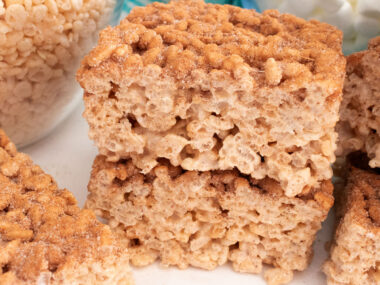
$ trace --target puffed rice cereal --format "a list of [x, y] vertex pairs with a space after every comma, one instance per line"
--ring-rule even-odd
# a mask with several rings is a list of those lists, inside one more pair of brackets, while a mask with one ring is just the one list
[[44, 135], [62, 120], [80, 98], [77, 85], [74, 80], [74, 75], [80, 60], [96, 40], [98, 32], [109, 20], [117, 0], [0, 0], [0, 127], [4, 128], [17, 145], [25, 145]]

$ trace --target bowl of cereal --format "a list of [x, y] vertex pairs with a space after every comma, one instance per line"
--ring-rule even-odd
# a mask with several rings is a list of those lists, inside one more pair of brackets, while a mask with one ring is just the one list
[[75, 80], [75, 74], [81, 59], [96, 42], [99, 31], [108, 24], [116, 23], [120, 15], [122, 0], [0, 0], [0, 127], [6, 130], [9, 135], [19, 147], [27, 145], [41, 138], [57, 126], [74, 108], [81, 99], [80, 87]]

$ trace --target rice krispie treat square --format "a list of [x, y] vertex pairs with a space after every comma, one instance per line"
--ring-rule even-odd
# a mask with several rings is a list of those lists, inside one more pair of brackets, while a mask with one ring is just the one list
[[351, 152], [360, 150], [367, 153], [370, 159], [369, 164], [372, 168], [380, 167], [380, 36], [371, 40], [369, 44], [368, 50], [353, 54], [347, 57], [347, 70], [346, 79], [344, 84], [343, 99], [340, 109], [340, 120], [337, 126], [337, 130], [339, 134], [338, 148], [336, 154], [339, 156], [343, 156]]
[[85, 116], [90, 126], [89, 135], [95, 142], [101, 154], [107, 156], [110, 161], [128, 158], [145, 173], [149, 173], [158, 163], [158, 158], [166, 158], [175, 166], [188, 170], [200, 171], [236, 169], [256, 179], [262, 179], [267, 176], [279, 181], [287, 196], [293, 197], [301, 193], [306, 193], [320, 182], [332, 178], [330, 163], [334, 161], [336, 135], [334, 128], [337, 121], [345, 70], [345, 60], [341, 52], [342, 33], [333, 27], [317, 21], [306, 21], [290, 15], [282, 15], [275, 11], [266, 11], [262, 14], [234, 6], [209, 4], [196, 0], [179, 0], [168, 4], [154, 3], [143, 8], [135, 8], [116, 28], [109, 27], [101, 33], [98, 46], [84, 59], [76, 77], [84, 89]]
[[234, 270], [241, 272], [260, 273], [264, 263], [274, 266], [264, 274], [270, 285], [288, 283], [292, 278], [294, 270], [302, 271], [307, 267], [312, 255], [312, 246], [315, 236], [333, 203], [332, 188], [330, 181], [321, 182], [320, 188], [314, 188], [306, 195], [298, 197], [287, 197], [277, 181], [269, 178], [258, 180], [234, 170], [198, 172], [184, 170], [180, 167], [173, 167], [166, 159], [160, 159], [158, 165], [145, 176], [131, 159], [118, 162], [108, 162], [105, 156], [98, 156], [95, 160], [89, 186], [89, 194], [86, 207], [93, 209], [95, 213], [108, 221], [109, 226], [115, 231], [128, 248], [132, 264], [138, 266], [148, 265], [158, 259], [166, 266], [174, 265], [184, 269], [190, 265], [210, 270], [231, 260]]
[[344, 190], [337, 194], [338, 206], [338, 224], [330, 251], [330, 259], [323, 265], [323, 270], [327, 276], [328, 285], [376, 285], [380, 284], [380, 172], [375, 173], [368, 170], [364, 170], [352, 168], [349, 175], [347, 184]]
[[0, 284], [4, 285], [29, 284], [65, 284], [69, 285], [82, 284], [133, 284], [128, 262], [129, 258], [126, 249], [116, 244], [114, 237], [109, 228], [97, 221], [93, 212], [89, 210], [80, 210], [75, 199], [71, 193], [65, 189], [59, 189], [51, 176], [47, 175], [24, 154], [18, 153], [13, 143], [9, 141], [4, 132], [0, 129]]

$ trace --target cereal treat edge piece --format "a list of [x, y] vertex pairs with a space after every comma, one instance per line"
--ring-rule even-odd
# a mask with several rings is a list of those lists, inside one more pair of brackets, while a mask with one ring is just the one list
[[133, 280], [129, 268], [129, 259], [126, 248], [118, 245], [109, 227], [100, 223], [90, 209], [82, 210], [77, 206], [77, 202], [73, 195], [66, 189], [59, 189], [52, 177], [46, 174], [25, 154], [17, 152], [15, 145], [10, 141], [4, 132], [0, 128], [0, 284], [4, 285], [33, 284], [120, 284], [133, 285]]
[[369, 164], [372, 168], [380, 167], [380, 70], [380, 36], [371, 40], [369, 44], [368, 50], [353, 54], [347, 57], [347, 72], [343, 92], [343, 98], [340, 110], [340, 120], [336, 127], [339, 134], [338, 147], [336, 154], [342, 156], [355, 151], [362, 151], [366, 153], [370, 159]]
[[353, 284], [374, 285], [380, 284], [380, 175], [372, 172], [352, 167], [350, 171], [346, 187], [337, 194], [337, 226], [330, 251], [330, 256], [323, 266], [323, 270], [327, 277], [328, 285], [349, 285]]

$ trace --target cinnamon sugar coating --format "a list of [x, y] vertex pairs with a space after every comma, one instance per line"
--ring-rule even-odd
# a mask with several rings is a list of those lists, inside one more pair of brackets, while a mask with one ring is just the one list
[[94, 140], [101, 154], [106, 155], [110, 161], [117, 161], [122, 158], [132, 158], [134, 163], [146, 174], [157, 165], [159, 157], [168, 158], [173, 165], [194, 171], [231, 170], [236, 167], [239, 171], [258, 180], [268, 176], [279, 182], [289, 198], [307, 192], [321, 181], [331, 178], [330, 164], [334, 159], [336, 133], [334, 129], [337, 120], [345, 67], [345, 60], [341, 53], [341, 33], [331, 26], [315, 21], [306, 21], [290, 15], [282, 15], [275, 11], [267, 11], [262, 14], [232, 6], [208, 4], [195, 0], [181, 0], [166, 4], [154, 3], [143, 8], [136, 8], [116, 27], [103, 30], [98, 45], [83, 61], [76, 78], [85, 90], [84, 100], [86, 108], [84, 114], [90, 126], [89, 137]]
[[350, 171], [347, 184], [344, 190], [337, 194], [338, 206], [337, 213], [338, 223], [330, 253], [330, 258], [324, 265], [323, 270], [327, 276], [329, 285], [351, 285], [355, 284], [372, 285], [380, 284], [380, 174], [359, 169], [352, 167]]
[[236, 171], [216, 171], [206, 172], [188, 171], [173, 166], [167, 161], [161, 159], [159, 165], [146, 175], [129, 160], [108, 163], [105, 156], [98, 156], [95, 160], [89, 184], [89, 195], [85, 206], [95, 210], [96, 214], [107, 220], [110, 227], [128, 247], [132, 264], [138, 266], [145, 266], [159, 259], [164, 266], [177, 266], [182, 269], [191, 266], [210, 270], [229, 261], [235, 270], [241, 272], [260, 273], [264, 264], [271, 264], [274, 268], [265, 274], [269, 284], [283, 284], [291, 280], [294, 270], [305, 270], [312, 256], [312, 246], [315, 236], [333, 203], [332, 186], [329, 181], [324, 181], [319, 189], [313, 189], [305, 196], [289, 198], [284, 195], [284, 191], [277, 182], [269, 178], [258, 180], [253, 179]]
[[340, 109], [340, 120], [336, 127], [339, 134], [338, 148], [336, 154], [339, 156], [343, 156], [351, 152], [359, 150], [366, 152], [370, 159], [369, 164], [372, 168], [380, 167], [380, 70], [380, 36], [371, 40], [369, 44], [368, 50], [353, 54], [347, 57], [347, 70], [346, 79], [344, 85], [344, 94], [342, 103]]
[[[341, 33], [330, 25], [316, 21], [307, 21], [288, 14], [281, 15], [277, 10], [267, 10], [262, 15], [253, 10], [243, 9], [235, 6], [206, 4], [202, 1], [194, 0], [173, 1], [168, 4], [154, 3], [144, 7], [136, 7], [131, 12], [115, 29], [109, 28], [104, 31], [98, 45], [83, 61], [83, 68], [96, 67], [103, 64], [109, 58], [118, 59], [125, 63], [127, 69], [133, 72], [132, 68], [154, 64], [162, 68], [172, 77], [182, 80], [189, 76], [194, 69], [200, 69], [209, 72], [215, 69], [234, 73], [238, 70], [245, 67], [256, 67], [261, 71], [267, 60], [271, 58], [277, 61], [284, 61], [284, 74], [277, 77], [295, 81], [310, 80], [311, 74], [318, 74], [317, 79], [329, 76], [336, 78], [341, 78], [340, 69], [343, 63], [340, 52], [341, 46]], [[255, 70], [257, 74], [253, 74], [255, 84], [277, 83], [270, 79], [277, 72], [268, 69], [269, 74], [261, 74]], [[184, 81], [181, 86], [187, 87], [191, 83]], [[124, 62], [127, 58], [133, 62]], [[337, 67], [331, 64], [338, 63]]]
[[59, 190], [52, 177], [44, 173], [26, 154], [18, 153], [13, 143], [9, 141], [4, 132], [0, 129], [0, 284], [128, 284], [133, 284], [128, 268], [128, 257], [125, 250], [116, 245], [114, 238], [109, 228], [97, 221], [93, 212], [89, 210], [80, 210], [73, 195], [67, 189]]

